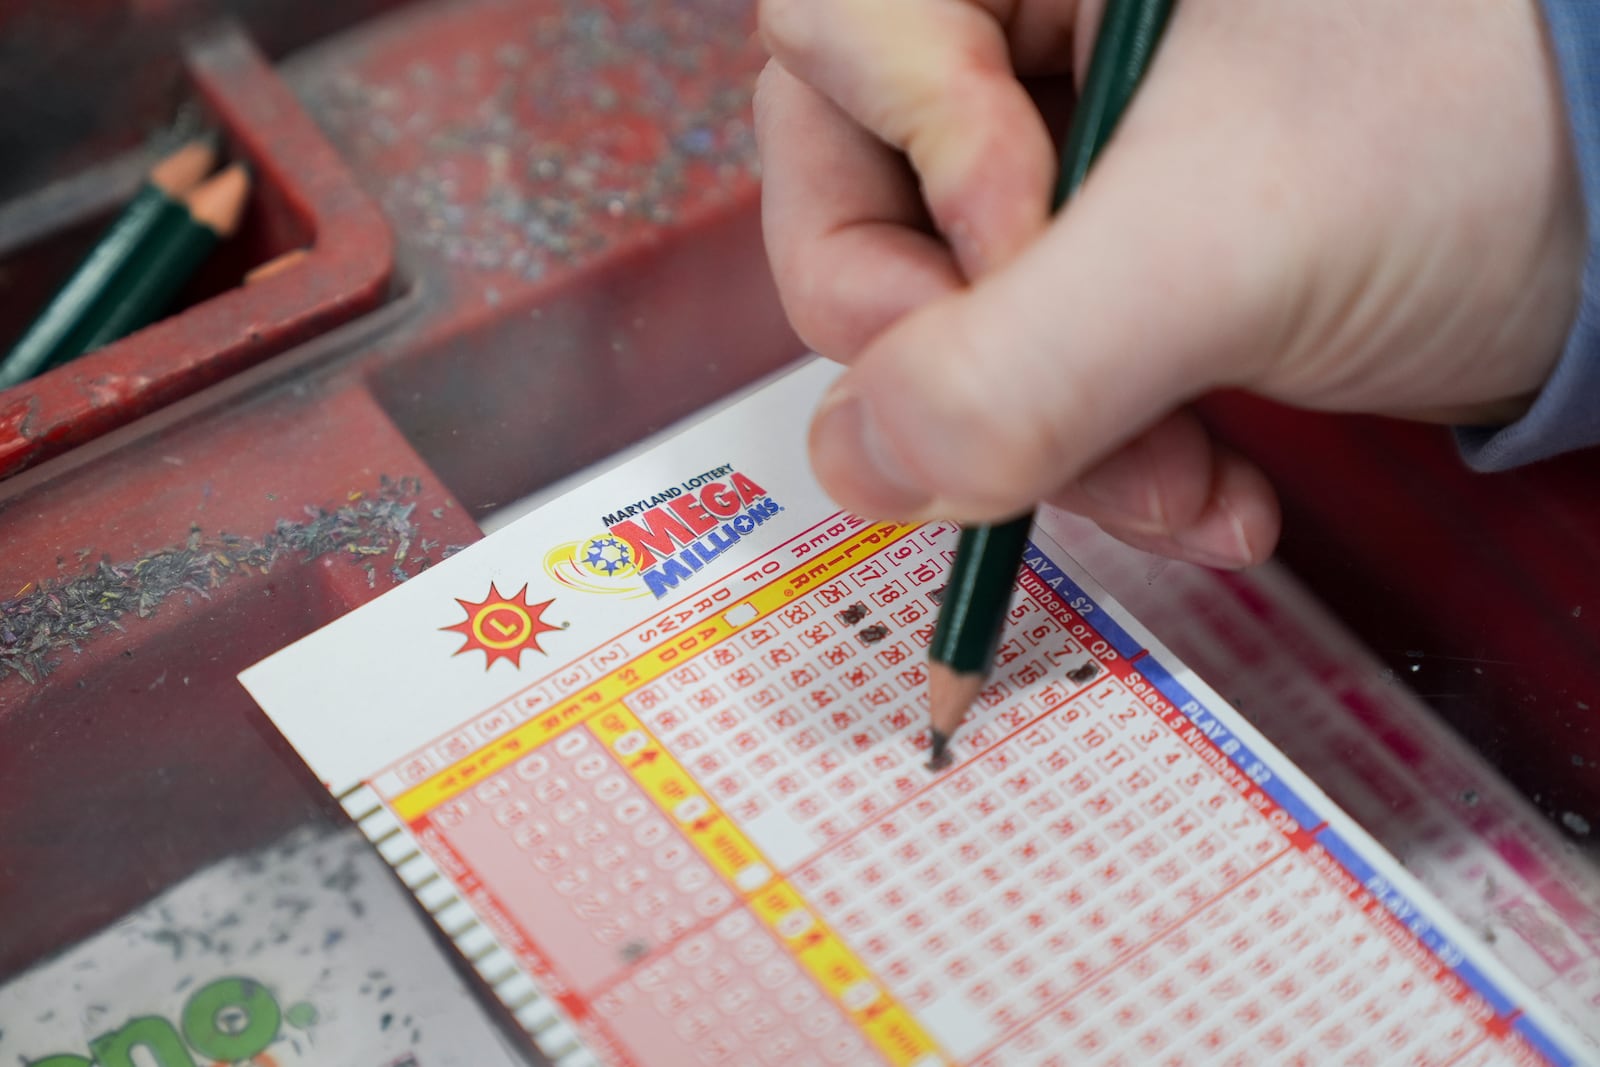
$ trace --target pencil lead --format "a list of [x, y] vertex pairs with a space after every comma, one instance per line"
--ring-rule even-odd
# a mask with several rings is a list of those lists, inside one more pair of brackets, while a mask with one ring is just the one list
[[171, 197], [179, 197], [193, 189], [212, 169], [216, 160], [215, 146], [207, 139], [197, 139], [189, 142], [157, 162], [148, 174], [149, 181]]
[[250, 187], [249, 175], [243, 165], [235, 163], [195, 188], [184, 199], [195, 221], [210, 228], [223, 238], [232, 236], [239, 224], [247, 203]]
[[930, 740], [937, 744], [937, 738], [943, 737], [947, 746], [984, 684], [984, 675], [958, 672], [947, 664], [935, 660], [929, 663], [929, 704]]
[[950, 737], [936, 728], [930, 727], [928, 733], [930, 744], [930, 753], [928, 761], [925, 765], [928, 770], [934, 772], [941, 771], [949, 767], [953, 760], [952, 756], [948, 749]]

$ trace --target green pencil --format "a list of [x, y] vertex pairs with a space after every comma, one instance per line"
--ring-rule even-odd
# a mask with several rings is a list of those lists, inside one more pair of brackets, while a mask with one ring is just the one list
[[159, 318], [220, 239], [232, 235], [240, 222], [249, 192], [249, 176], [241, 164], [233, 164], [185, 194], [177, 217], [155, 234], [133, 268], [122, 273], [108, 287], [87, 332], [82, 335], [76, 351], [66, 350], [55, 363], [65, 362], [131, 334]]
[[105, 294], [130, 273], [137, 273], [140, 260], [148, 254], [157, 236], [187, 216], [179, 198], [195, 186], [213, 166], [216, 152], [208, 142], [194, 140], [161, 160], [151, 169], [143, 186], [0, 364], [0, 389], [28, 380], [51, 365], [84, 351], [83, 342], [105, 307]]
[[[930, 649], [930, 769], [938, 770], [950, 765], [949, 741], [982, 686], [994, 656], [1033, 518], [1031, 513], [1002, 524], [972, 526], [962, 531]], [[1084, 88], [1076, 104], [1063, 150], [1052, 206], [1058, 209], [1076, 192], [1136, 90], [1150, 62], [1174, 0], [1109, 0], [1096, 41]]]

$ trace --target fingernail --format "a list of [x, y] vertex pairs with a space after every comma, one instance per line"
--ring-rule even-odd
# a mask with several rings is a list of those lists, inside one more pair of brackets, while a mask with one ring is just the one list
[[840, 388], [825, 398], [811, 426], [812, 457], [820, 479], [840, 495], [842, 504], [875, 515], [908, 518], [926, 509], [932, 501], [932, 494], [916, 485], [913, 476], [883, 439], [866, 402], [852, 391]]
[[1207, 523], [1201, 527], [1184, 531], [1175, 538], [1184, 550], [1185, 557], [1194, 562], [1222, 569], [1237, 569], [1250, 565], [1254, 557], [1241, 519], [1225, 501], [1219, 505], [1225, 521]]
[[1078, 486], [1085, 496], [1126, 524], [1148, 533], [1167, 533], [1167, 524], [1156, 482], [1145, 475], [1144, 465], [1134, 451], [1124, 448], [1096, 465], [1079, 479]]

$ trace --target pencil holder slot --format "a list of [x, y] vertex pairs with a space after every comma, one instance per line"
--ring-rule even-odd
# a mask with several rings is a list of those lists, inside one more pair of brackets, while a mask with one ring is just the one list
[[[205, 124], [215, 132], [220, 161], [244, 164], [250, 189], [236, 232], [216, 245], [198, 271], [170, 297], [169, 309], [157, 321], [0, 391], [0, 479], [13, 475], [367, 312], [385, 300], [393, 267], [392, 241], [385, 219], [267, 61], [238, 29], [225, 26], [183, 46], [188, 91]], [[110, 161], [0, 208], [0, 279], [7, 296], [0, 304], [0, 351], [9, 350], [140, 188], [148, 160], [129, 156]]]

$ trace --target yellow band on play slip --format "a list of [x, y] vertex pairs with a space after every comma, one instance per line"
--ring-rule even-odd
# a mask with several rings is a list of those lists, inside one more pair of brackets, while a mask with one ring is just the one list
[[577, 723], [590, 721], [595, 715], [710, 649], [745, 627], [834, 579], [852, 567], [915, 532], [916, 526], [890, 523], [866, 527], [810, 560], [779, 576], [719, 613], [670, 636], [667, 640], [607, 674], [511, 732], [486, 743], [470, 755], [398, 796], [391, 804], [394, 814], [408, 824], [471, 788]]

